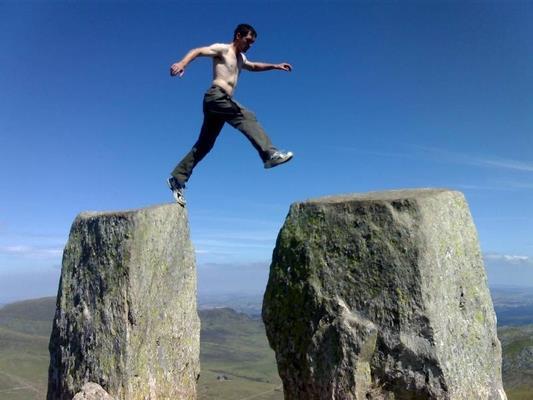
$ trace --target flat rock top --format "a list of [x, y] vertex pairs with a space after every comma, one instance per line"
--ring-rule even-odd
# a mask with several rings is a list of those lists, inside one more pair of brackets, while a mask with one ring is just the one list
[[326, 196], [312, 199], [302, 202], [304, 204], [330, 204], [346, 202], [361, 201], [390, 201], [412, 199], [414, 200], [423, 198], [432, 197], [444, 193], [453, 193], [460, 194], [458, 192], [447, 189], [437, 188], [421, 188], [419, 189], [407, 189], [383, 191], [378, 192], [360, 193]]
[[165, 212], [174, 212], [184, 210], [183, 207], [175, 203], [169, 203], [163, 204], [155, 205], [143, 208], [125, 210], [107, 211], [85, 211], [80, 213], [78, 217], [83, 219], [87, 218], [91, 218], [103, 216], [130, 216], [137, 213], [142, 212], [152, 212], [156, 211]]

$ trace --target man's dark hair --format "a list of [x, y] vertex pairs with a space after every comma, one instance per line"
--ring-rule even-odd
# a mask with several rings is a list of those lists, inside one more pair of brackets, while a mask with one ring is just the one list
[[251, 25], [247, 24], [239, 24], [236, 28], [234, 32], [234, 36], [233, 40], [237, 39], [237, 34], [241, 34], [241, 37], [247, 36], [250, 31], [252, 35], [255, 38], [257, 38], [257, 33], [253, 27]]

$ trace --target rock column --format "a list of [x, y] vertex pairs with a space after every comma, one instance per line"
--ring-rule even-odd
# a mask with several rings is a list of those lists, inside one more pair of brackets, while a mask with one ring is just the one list
[[331, 197], [293, 204], [277, 240], [263, 305], [263, 316], [270, 345], [275, 351], [286, 400], [346, 400], [389, 399], [400, 400], [435, 399], [458, 400], [487, 399], [506, 400], [501, 381], [501, 346], [496, 334], [496, 321], [476, 232], [466, 201], [461, 193], [444, 190], [421, 189]]
[[89, 212], [80, 214], [73, 223], [64, 253], [56, 313], [49, 347], [51, 356], [49, 372], [48, 400], [71, 400], [88, 381], [98, 384], [117, 400], [196, 399], [195, 385], [199, 372], [199, 320], [196, 309], [196, 274], [193, 248], [190, 240], [186, 209], [173, 204], [123, 212]]

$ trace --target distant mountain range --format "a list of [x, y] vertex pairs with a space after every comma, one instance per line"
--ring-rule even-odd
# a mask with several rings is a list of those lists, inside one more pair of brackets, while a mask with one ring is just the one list
[[[533, 324], [533, 288], [499, 286], [490, 288], [499, 326], [510, 325], [518, 325]], [[200, 310], [218, 308], [231, 308], [235, 310], [246, 314], [252, 317], [259, 317], [261, 313], [263, 294], [243, 294], [235, 292], [222, 294], [200, 295], [198, 298], [198, 307]]]

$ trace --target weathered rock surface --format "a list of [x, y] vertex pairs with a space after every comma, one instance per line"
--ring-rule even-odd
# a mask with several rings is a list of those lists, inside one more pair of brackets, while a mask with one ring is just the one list
[[401, 400], [444, 399], [457, 400], [506, 399], [501, 380], [501, 346], [496, 334], [496, 321], [475, 228], [466, 202], [461, 193], [443, 190], [420, 189], [322, 198], [292, 205], [284, 225], [278, 237], [263, 305], [263, 316], [270, 344], [276, 353], [278, 369], [284, 385], [285, 400], [389, 399]]
[[114, 400], [101, 386], [95, 383], [89, 382], [83, 386], [81, 391], [76, 394], [72, 400]]
[[120, 400], [155, 399], [196, 399], [195, 385], [199, 372], [199, 321], [196, 309], [196, 275], [194, 253], [190, 239], [186, 210], [175, 204], [122, 212], [89, 212], [80, 214], [74, 221], [64, 253], [62, 271], [52, 335], [51, 334], [48, 400], [71, 400], [87, 381], [97, 383], [113, 397]]

